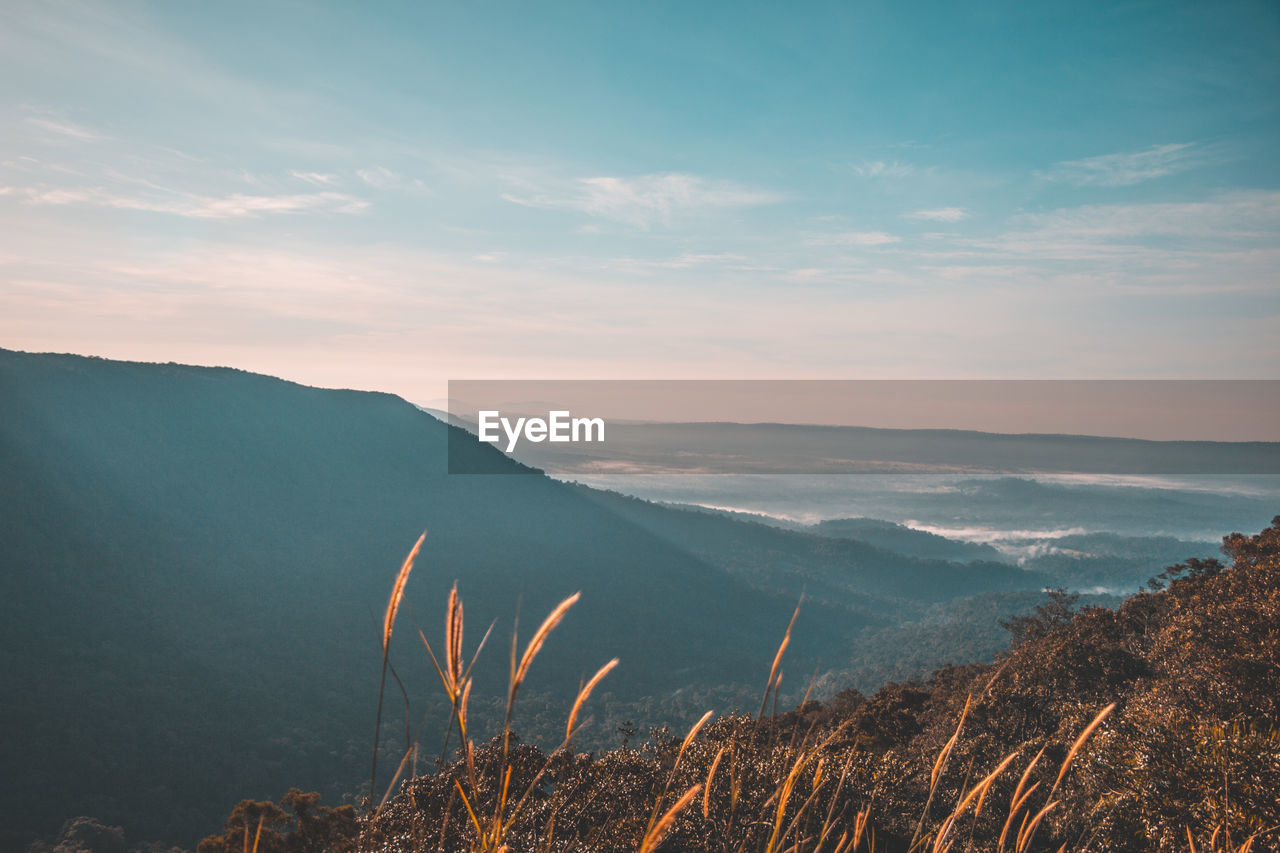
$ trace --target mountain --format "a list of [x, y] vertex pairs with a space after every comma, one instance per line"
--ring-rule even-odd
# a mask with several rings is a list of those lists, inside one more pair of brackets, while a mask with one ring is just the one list
[[1165, 567], [1193, 558], [1203, 559], [1216, 558], [1220, 549], [1209, 543], [1188, 541], [1166, 536], [1133, 537], [1110, 533], [1066, 535], [1038, 543], [1022, 561], [1024, 567], [1052, 576], [1066, 587], [1125, 593], [1133, 593], [1155, 574], [1153, 567]]
[[[409, 691], [413, 722], [429, 744], [445, 724], [429, 668], [412, 626], [438, 638], [446, 595], [456, 578], [466, 609], [468, 650], [495, 619], [495, 635], [477, 667], [478, 692], [501, 690], [511, 619], [519, 612], [524, 636], [557, 602], [579, 589], [583, 600], [552, 637], [530, 677], [529, 715], [563, 704], [582, 678], [616, 655], [624, 661], [607, 686], [616, 702], [674, 695], [691, 686], [748, 685], [756, 692], [802, 588], [810, 593], [788, 657], [801, 668], [838, 663], [865, 627], [892, 625], [954, 595], [1042, 586], [1043, 578], [1004, 565], [920, 560], [866, 545], [662, 507], [549, 479], [390, 394], [311, 388], [243, 371], [0, 351], [0, 657], [0, 755], [9, 771], [0, 785], [0, 846], [11, 847], [80, 813], [127, 826], [131, 835], [192, 843], [240, 796], [275, 796], [292, 784], [321, 791], [330, 801], [356, 791], [367, 772], [380, 659], [379, 619], [395, 572], [418, 533], [429, 530], [393, 644], [392, 660]], [[388, 693], [390, 739], [404, 742], [395, 689]], [[489, 473], [450, 475], [448, 453], [471, 470]]]
[[[611, 472], [627, 473], [778, 474], [892, 473], [1019, 474], [1056, 472], [1077, 475], [1251, 475], [1280, 473], [1280, 442], [1156, 441], [1116, 437], [1048, 434], [1007, 434], [955, 429], [899, 429], [778, 423], [682, 422], [660, 423], [610, 422], [607, 441], [596, 443], [527, 443], [516, 446], [515, 457], [549, 471], [577, 476]], [[475, 430], [466, 414], [454, 421]], [[494, 401], [488, 408], [519, 411]]]
[[617, 514], [763, 590], [781, 593], [802, 584], [809, 599], [849, 610], [864, 624], [879, 622], [875, 614], [887, 615], [884, 609], [898, 603], [911, 607], [992, 589], [1037, 588], [1049, 579], [997, 561], [965, 563], [923, 559], [852, 539], [818, 536], [769, 524], [742, 520], [714, 511], [705, 512], [664, 506], [612, 492], [579, 488]]

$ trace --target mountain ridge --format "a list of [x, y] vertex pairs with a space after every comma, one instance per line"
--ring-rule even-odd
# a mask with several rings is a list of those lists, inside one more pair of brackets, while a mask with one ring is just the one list
[[[452, 429], [393, 394], [319, 389], [239, 370], [0, 351], [0, 496], [4, 663], [12, 676], [0, 690], [5, 766], [35, 768], [4, 783], [0, 819], [10, 833], [47, 833], [67, 814], [90, 813], [146, 836], [191, 841], [232, 796], [273, 794], [286, 783], [316, 788], [332, 799], [351, 793], [368, 755], [378, 659], [376, 622], [393, 568], [424, 527], [430, 535], [405, 601], [429, 638], [454, 578], [467, 605], [470, 644], [496, 619], [499, 639], [517, 611], [527, 625], [567, 594], [582, 590], [584, 603], [551, 641], [550, 664], [534, 667], [533, 689], [564, 690], [614, 655], [625, 661], [614, 689], [618, 698], [672, 695], [688, 686], [754, 685], [804, 587], [812, 590], [790, 652], [799, 666], [840, 659], [859, 629], [903, 618], [924, 606], [905, 585], [860, 593], [850, 575], [893, 578], [898, 567], [942, 578], [971, 570], [788, 534], [649, 508], [541, 475], [476, 442], [448, 442]], [[411, 689], [431, 684], [412, 630], [402, 629], [393, 640], [393, 660], [404, 668], [416, 716], [435, 707]], [[533, 476], [448, 475], [447, 446], [460, 445], [481, 466]], [[780, 570], [744, 562], [752, 536], [767, 538]], [[483, 685], [502, 682], [501, 653], [487, 653], [476, 673]], [[1011, 569], [996, 587], [1026, 586], [1028, 578]]]

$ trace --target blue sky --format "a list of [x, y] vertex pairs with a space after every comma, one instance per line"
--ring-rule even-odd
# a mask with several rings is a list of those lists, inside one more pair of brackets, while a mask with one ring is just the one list
[[0, 41], [0, 347], [242, 367], [317, 384], [389, 390], [420, 402], [438, 397], [447, 378], [1275, 378], [1280, 352], [1280, 9], [1274, 3], [626, 4], [22, 3], [7, 3]]

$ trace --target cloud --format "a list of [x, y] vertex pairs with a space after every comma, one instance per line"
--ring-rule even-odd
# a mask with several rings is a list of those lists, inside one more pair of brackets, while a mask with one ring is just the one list
[[369, 186], [380, 189], [387, 189], [398, 185], [402, 179], [399, 174], [381, 166], [357, 170], [357, 175]]
[[399, 190], [423, 192], [428, 190], [426, 184], [420, 179], [409, 179], [399, 173], [382, 166], [376, 166], [357, 170], [356, 174], [365, 184], [375, 189], [384, 190]]
[[[940, 265], [932, 268], [955, 278], [959, 266], [976, 268], [1004, 264], [1028, 268], [1021, 281], [1109, 295], [1121, 293], [1195, 296], [1199, 294], [1275, 294], [1275, 269], [1280, 267], [1280, 191], [1255, 190], [1224, 193], [1199, 201], [1079, 206], [1014, 217], [1001, 234], [952, 238], [948, 244], [923, 256]], [[983, 270], [982, 278], [994, 278], [994, 270]]]
[[846, 232], [816, 235], [805, 241], [806, 245], [821, 246], [854, 246], [869, 247], [885, 245], [900, 242], [900, 237], [881, 231], [874, 231], [870, 232]]
[[719, 209], [741, 208], [771, 203], [781, 199], [778, 195], [725, 182], [714, 182], [689, 174], [666, 173], [627, 178], [615, 177], [595, 177], [566, 182], [524, 195], [509, 193], [502, 195], [505, 200], [528, 207], [573, 210], [593, 216], [647, 228], [656, 222], [669, 226], [673, 216]]
[[341, 193], [329, 192], [269, 196], [238, 193], [222, 196], [212, 196], [175, 192], [167, 193], [163, 197], [125, 194], [100, 187], [85, 188], [24, 188], [19, 191], [33, 204], [62, 206], [81, 205], [153, 212], [202, 219], [257, 218], [264, 214], [282, 214], [324, 210], [347, 214], [360, 213], [369, 207], [369, 203]]
[[708, 268], [725, 271], [747, 271], [759, 269], [751, 263], [751, 259], [736, 253], [684, 252], [674, 257], [659, 259], [646, 259], [631, 257], [616, 258], [600, 266], [602, 268], [630, 272], [646, 273], [667, 270], [689, 270], [695, 268]]
[[42, 117], [28, 117], [25, 121], [29, 124], [48, 132], [84, 141], [92, 141], [106, 139], [107, 137], [69, 122]]
[[311, 184], [319, 186], [331, 186], [337, 184], [337, 176], [332, 174], [312, 172], [303, 172], [292, 170], [288, 174], [298, 179]]
[[956, 222], [967, 218], [969, 214], [966, 209], [957, 207], [919, 210], [905, 215], [907, 219], [946, 222]]
[[[1016, 229], [1006, 236], [1006, 240], [1015, 239], [1018, 244], [1029, 242], [1045, 245], [1115, 246], [1132, 245], [1156, 245], [1169, 250], [1197, 245], [1244, 245], [1258, 243], [1273, 247], [1280, 236], [1280, 192], [1256, 190], [1221, 194], [1204, 201], [1113, 205], [1090, 205], [1018, 217], [1012, 221]], [[1166, 246], [1170, 240], [1176, 241], [1179, 246]]]
[[1057, 163], [1048, 173], [1037, 173], [1048, 180], [1066, 182], [1081, 186], [1128, 186], [1185, 171], [1205, 162], [1204, 151], [1192, 143], [1172, 143], [1154, 146], [1141, 151], [1109, 154]]
[[916, 172], [916, 168], [911, 164], [894, 161], [890, 162], [882, 161], [867, 161], [851, 166], [852, 171], [860, 177], [869, 178], [902, 178], [911, 176]]

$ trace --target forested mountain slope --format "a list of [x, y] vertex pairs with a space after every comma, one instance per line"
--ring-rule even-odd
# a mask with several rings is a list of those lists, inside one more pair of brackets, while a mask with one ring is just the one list
[[[329, 799], [358, 788], [368, 756], [379, 661], [377, 624], [391, 575], [420, 531], [430, 531], [392, 654], [412, 692], [434, 679], [410, 629], [414, 618], [431, 632], [451, 583], [459, 579], [474, 643], [490, 621], [501, 620], [477, 674], [481, 685], [500, 683], [510, 622], [519, 609], [528, 625], [569, 592], [582, 590], [582, 604], [553, 640], [533, 689], [565, 693], [611, 656], [624, 660], [615, 689], [621, 697], [662, 696], [691, 685], [756, 684], [806, 583], [815, 597], [791, 653], [807, 667], [838, 661], [857, 631], [965, 589], [969, 570], [984, 589], [1037, 584], [1013, 569], [920, 561], [864, 546], [644, 505], [532, 474], [483, 444], [463, 442], [490, 470], [528, 475], [448, 475], [445, 462], [448, 426], [392, 395], [316, 389], [238, 371], [0, 351], [0, 650], [5, 676], [0, 687], [0, 756], [8, 769], [0, 791], [0, 824], [12, 838], [51, 830], [69, 814], [88, 814], [129, 827], [131, 835], [189, 841], [236, 796], [274, 794], [290, 783], [322, 790]], [[414, 717], [426, 707], [414, 694]]]

